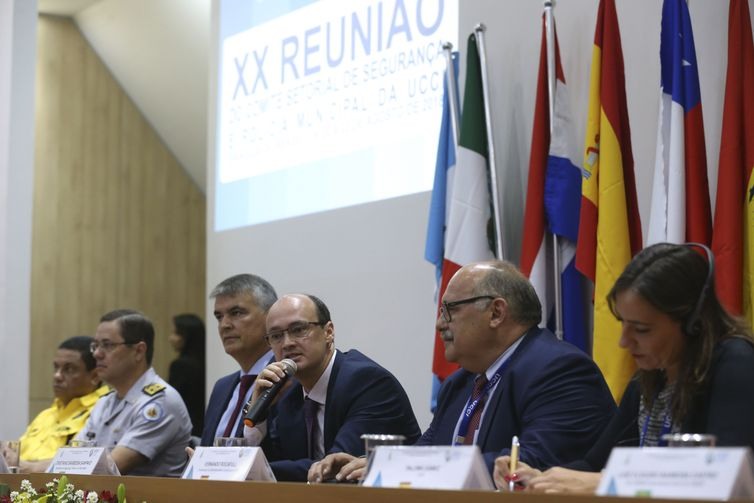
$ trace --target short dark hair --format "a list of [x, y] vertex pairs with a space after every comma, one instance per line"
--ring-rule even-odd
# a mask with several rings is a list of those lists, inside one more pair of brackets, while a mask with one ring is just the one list
[[63, 341], [58, 347], [58, 349], [70, 350], [79, 352], [82, 360], [84, 363], [88, 371], [93, 370], [96, 366], [96, 361], [91, 351], [91, 344], [94, 340], [93, 337], [82, 335], [69, 338]]
[[173, 322], [176, 334], [182, 337], [184, 341], [183, 347], [181, 351], [182, 355], [190, 356], [195, 358], [203, 364], [205, 359], [205, 325], [201, 318], [194, 314], [187, 313], [177, 315], [173, 317]]
[[222, 296], [234, 296], [240, 294], [245, 293], [251, 296], [255, 303], [265, 314], [278, 299], [276, 291], [268, 281], [257, 275], [244, 273], [232, 276], [219, 283], [211, 292], [209, 296], [212, 299]]
[[319, 298], [313, 295], [309, 294], [301, 294], [303, 295], [311, 300], [315, 307], [317, 316], [317, 320], [320, 324], [324, 325], [331, 321], [331, 315], [329, 310], [325, 303]]
[[147, 364], [151, 366], [154, 349], [154, 328], [152, 322], [143, 314], [138, 311], [129, 309], [117, 309], [107, 313], [100, 318], [100, 323], [116, 321], [120, 329], [121, 335], [126, 343], [134, 344], [140, 342], [145, 342], [147, 347], [146, 356]]

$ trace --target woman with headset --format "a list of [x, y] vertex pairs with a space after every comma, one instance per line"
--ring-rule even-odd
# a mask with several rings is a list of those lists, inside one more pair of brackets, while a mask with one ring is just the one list
[[541, 472], [520, 462], [514, 474], [509, 471], [509, 456], [497, 458], [493, 475], [496, 485], [506, 489], [513, 480], [517, 488], [537, 492], [594, 493], [599, 482], [601, 470], [614, 446], [664, 446], [663, 435], [675, 433], [708, 433], [717, 436], [717, 445], [754, 447], [754, 346], [750, 330], [743, 323], [729, 315], [720, 304], [714, 290], [714, 258], [707, 246], [695, 244], [678, 245], [663, 243], [648, 247], [634, 257], [609, 292], [608, 301], [613, 313], [623, 326], [619, 346], [630, 352], [638, 369], [624, 392], [618, 412], [584, 460]]

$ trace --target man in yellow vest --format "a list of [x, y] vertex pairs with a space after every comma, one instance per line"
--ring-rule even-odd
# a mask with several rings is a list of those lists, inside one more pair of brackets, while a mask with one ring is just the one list
[[65, 340], [58, 348], [53, 361], [53, 387], [55, 398], [51, 406], [39, 413], [29, 425], [21, 438], [20, 471], [31, 472], [44, 471], [59, 447], [65, 446], [85, 424], [96, 401], [109, 390], [107, 386], [102, 385], [90, 347], [93, 339], [87, 336], [77, 336]]

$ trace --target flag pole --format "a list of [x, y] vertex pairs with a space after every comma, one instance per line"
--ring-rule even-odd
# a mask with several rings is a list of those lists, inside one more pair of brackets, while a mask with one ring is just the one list
[[[553, 0], [545, 0], [544, 5], [546, 40], [547, 66], [550, 142], [552, 139], [554, 131], [554, 112], [556, 75], [555, 46], [553, 8]], [[555, 335], [562, 341], [564, 332], [563, 325], [561, 274], [561, 260], [559, 238], [555, 233], [549, 232], [550, 240], [552, 246], [553, 268], [554, 305], [555, 317]]]
[[457, 152], [460, 136], [459, 132], [460, 128], [460, 113], [458, 100], [457, 81], [457, 76], [454, 67], [453, 55], [452, 51], [453, 47], [453, 43], [447, 42], [442, 46], [446, 61], [446, 75], [447, 87], [449, 95], [449, 103], [450, 109], [451, 125], [454, 141], [454, 145]]
[[489, 84], [487, 71], [486, 56], [486, 48], [484, 38], [484, 33], [486, 29], [485, 24], [479, 23], [475, 28], [475, 35], [478, 43], [483, 95], [488, 147], [489, 165], [489, 175], [494, 215], [493, 219], [495, 227], [496, 240], [496, 257], [501, 260], [506, 259], [504, 251], [507, 247], [504, 242], [504, 237], [501, 227], [501, 199], [497, 181], [496, 162], [490, 102]]

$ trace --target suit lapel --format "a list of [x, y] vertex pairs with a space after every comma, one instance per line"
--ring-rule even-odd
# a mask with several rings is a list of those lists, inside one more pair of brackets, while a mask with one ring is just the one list
[[217, 403], [210, 403], [212, 418], [209, 422], [212, 428], [211, 430], [212, 438], [208, 440], [211, 442], [214, 438], [222, 416], [227, 408], [232, 396], [234, 390], [240, 380], [240, 375], [236, 372], [232, 377], [227, 375], [225, 387], [224, 385], [221, 393], [218, 393], [218, 399]]
[[456, 387], [455, 391], [451, 390], [451, 398], [447, 410], [446, 416], [448, 420], [442, 421], [439, 425], [435, 443], [438, 445], [453, 445], [455, 440], [454, 435], [458, 421], [472, 392], [474, 379], [474, 374], [464, 371], [464, 374]]
[[284, 408], [279, 406], [283, 404], [283, 400], [279, 403], [277, 418], [275, 422], [277, 431], [273, 433], [281, 453], [281, 459], [304, 459], [308, 457], [307, 446], [308, 448], [306, 424], [303, 411], [303, 392], [300, 383], [296, 383], [287, 393], [289, 393], [289, 400], [285, 400]]
[[[513, 385], [509, 376], [521, 354], [525, 351], [526, 346], [530, 343], [531, 339], [536, 336], [536, 327], [524, 335], [519, 345], [512, 354], [498, 384], [493, 393], [488, 399], [485, 409], [483, 419], [477, 440], [477, 443], [480, 447], [486, 445], [487, 440], [491, 430], [491, 425], [496, 422], [496, 417], [501, 410], [503, 397], [504, 394], [509, 397], [512, 393]], [[519, 425], [511, 425], [509, 424], [504, 426], [514, 431], [519, 428]], [[509, 410], [507, 416], [513, 418], [517, 417], [515, 411]], [[509, 409], [515, 406], [514, 401], [509, 399], [508, 407]]]
[[339, 394], [336, 389], [338, 381], [338, 374], [341, 368], [342, 360], [347, 357], [347, 353], [335, 353], [334, 357], [335, 359], [328, 384], [327, 391], [324, 415], [324, 431], [323, 436], [324, 450], [326, 455], [332, 446], [339, 427], [338, 420], [335, 413], [339, 410], [337, 400]]

